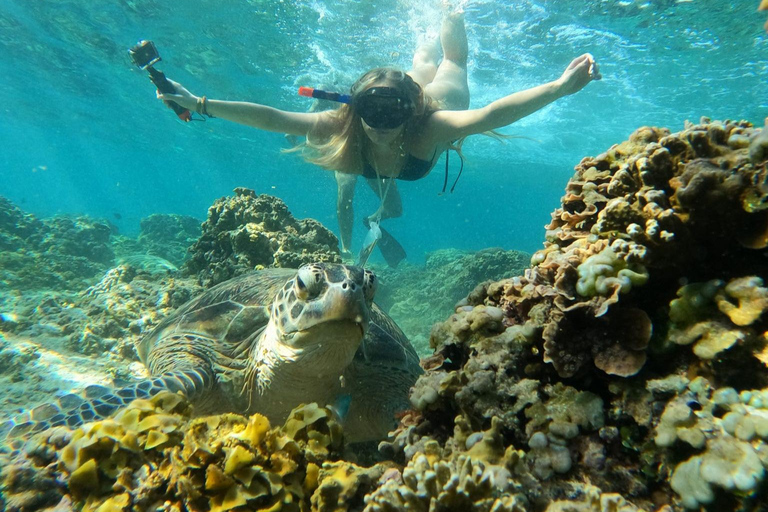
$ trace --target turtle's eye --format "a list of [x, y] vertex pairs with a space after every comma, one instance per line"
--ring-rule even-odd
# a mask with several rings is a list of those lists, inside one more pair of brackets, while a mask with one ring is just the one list
[[296, 296], [301, 300], [307, 300], [309, 293], [305, 283], [303, 281], [300, 276], [296, 276], [295, 283], [294, 287]]
[[364, 291], [365, 297], [368, 302], [372, 302], [376, 292], [377, 286], [377, 280], [375, 274], [368, 270], [364, 270]]
[[322, 273], [310, 265], [301, 267], [294, 281], [294, 290], [298, 299], [303, 300], [307, 300], [313, 298], [318, 295], [322, 287], [318, 285], [322, 277]]

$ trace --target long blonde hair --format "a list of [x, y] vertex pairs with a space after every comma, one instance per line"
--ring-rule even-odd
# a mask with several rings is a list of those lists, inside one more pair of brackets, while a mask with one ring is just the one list
[[306, 160], [325, 169], [349, 173], [362, 174], [364, 162], [363, 154], [367, 141], [360, 118], [354, 107], [355, 99], [374, 84], [384, 84], [397, 90], [410, 100], [415, 107], [413, 116], [405, 123], [403, 138], [404, 142], [403, 151], [409, 152], [408, 145], [413, 135], [419, 128], [424, 119], [440, 108], [436, 101], [424, 93], [423, 89], [406, 73], [401, 70], [390, 67], [380, 67], [368, 71], [357, 80], [351, 88], [352, 103], [343, 105], [330, 113], [338, 127], [331, 135], [323, 139], [312, 133], [308, 134], [305, 142], [290, 151], [301, 151]]

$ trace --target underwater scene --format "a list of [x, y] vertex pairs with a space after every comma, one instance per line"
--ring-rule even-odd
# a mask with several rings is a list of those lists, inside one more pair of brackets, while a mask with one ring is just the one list
[[384, 511], [591, 512], [768, 511], [768, 293], [768, 0], [428, 0], [337, 1], [195, 0], [171, 4], [154, 0], [4, 0], [0, 12], [2, 51], [0, 186], [0, 511]]

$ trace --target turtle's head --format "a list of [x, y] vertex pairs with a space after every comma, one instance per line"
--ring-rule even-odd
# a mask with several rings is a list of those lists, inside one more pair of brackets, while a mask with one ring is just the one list
[[313, 263], [301, 267], [294, 278], [288, 281], [276, 296], [271, 312], [270, 325], [274, 330], [276, 340], [286, 352], [285, 356], [290, 359], [311, 353], [324, 359], [328, 357], [351, 361], [368, 329], [376, 286], [376, 279], [373, 273], [362, 268], [337, 264]]

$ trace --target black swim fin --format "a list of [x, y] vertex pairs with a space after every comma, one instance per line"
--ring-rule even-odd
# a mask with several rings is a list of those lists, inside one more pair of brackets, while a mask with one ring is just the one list
[[381, 237], [376, 245], [378, 246], [385, 260], [390, 267], [395, 268], [407, 255], [401, 244], [389, 233], [385, 229], [380, 227], [381, 233]]

